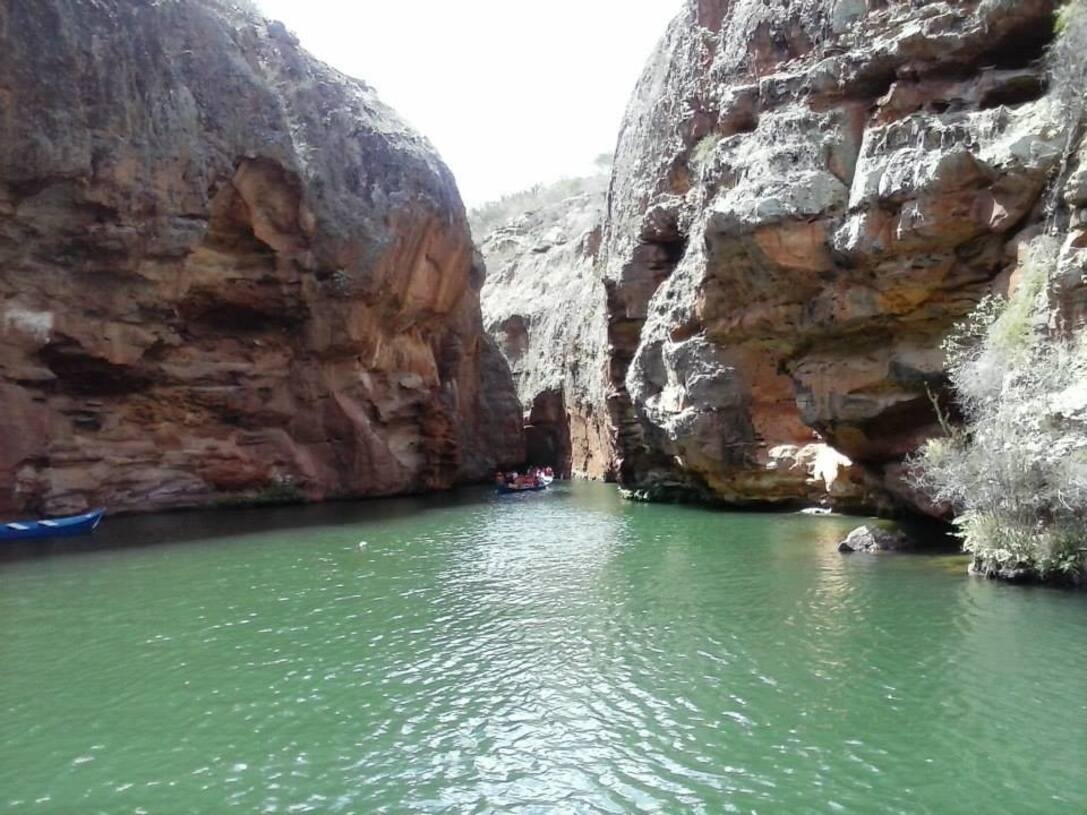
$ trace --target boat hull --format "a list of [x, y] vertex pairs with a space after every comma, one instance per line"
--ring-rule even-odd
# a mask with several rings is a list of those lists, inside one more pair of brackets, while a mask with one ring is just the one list
[[105, 511], [101, 508], [81, 515], [48, 520], [13, 522], [0, 525], [0, 542], [7, 541], [32, 540], [54, 538], [75, 537], [92, 534], [101, 521]]
[[542, 491], [547, 489], [547, 484], [540, 484], [535, 486], [521, 487], [512, 487], [504, 485], [500, 485], [496, 487], [496, 490], [499, 495], [504, 495], [528, 492], [535, 492]]

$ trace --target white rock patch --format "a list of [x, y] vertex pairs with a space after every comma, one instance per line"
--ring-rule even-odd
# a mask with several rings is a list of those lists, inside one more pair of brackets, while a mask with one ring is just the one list
[[35, 311], [16, 306], [9, 306], [4, 310], [3, 323], [5, 333], [13, 332], [22, 334], [40, 343], [45, 343], [49, 341], [54, 325], [54, 313], [46, 311]]

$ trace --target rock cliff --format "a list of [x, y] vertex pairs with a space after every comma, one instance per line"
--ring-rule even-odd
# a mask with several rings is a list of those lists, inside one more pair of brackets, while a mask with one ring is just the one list
[[[540, 202], [481, 238], [480, 248], [486, 262], [487, 278], [482, 295], [484, 322], [512, 369], [525, 415], [528, 461], [553, 466], [561, 474], [600, 479], [613, 477], [614, 449], [606, 406], [607, 393], [605, 295], [596, 267], [604, 211], [606, 176], [576, 181], [569, 197], [554, 196], [551, 189], [540, 192]], [[560, 191], [570, 184], [561, 184], [554, 188]]]
[[429, 145], [379, 102], [370, 88], [313, 60], [281, 25], [217, 0], [147, 3], [128, 0], [8, 0], [0, 4], [0, 335], [0, 512], [69, 511], [99, 503], [132, 510], [278, 498], [322, 499], [436, 489], [485, 476], [492, 467], [523, 457], [519, 409], [506, 364], [482, 330], [478, 294], [482, 281], [455, 181]]
[[841, 504], [928, 507], [903, 479], [903, 458], [938, 429], [930, 395], [946, 388], [941, 339], [986, 293], [1006, 288], [1020, 247], [1039, 232], [1045, 213], [1043, 193], [1060, 160], [1069, 132], [1054, 107], [1041, 57], [1054, 32], [1052, 0], [976, 0], [921, 2], [902, 0], [691, 0], [669, 29], [634, 93], [619, 140], [599, 263], [607, 297], [611, 422], [617, 433], [620, 480], [650, 496], [689, 495], [737, 502], [811, 500], [822, 491], [807, 465], [817, 459], [840, 471], [833, 497]]

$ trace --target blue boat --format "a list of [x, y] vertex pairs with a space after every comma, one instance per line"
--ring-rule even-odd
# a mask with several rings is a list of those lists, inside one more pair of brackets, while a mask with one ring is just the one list
[[97, 509], [84, 514], [47, 520], [13, 522], [0, 525], [0, 541], [10, 541], [40, 539], [60, 537], [73, 537], [92, 534], [105, 514], [105, 509]]

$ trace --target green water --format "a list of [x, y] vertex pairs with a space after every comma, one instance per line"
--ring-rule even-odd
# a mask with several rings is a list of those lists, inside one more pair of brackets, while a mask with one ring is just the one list
[[959, 556], [839, 556], [834, 543], [856, 522], [794, 515], [737, 514], [625, 503], [607, 486], [577, 483], [543, 494], [498, 499], [480, 490], [449, 498], [112, 521], [93, 544], [0, 563], [0, 813], [292, 813], [1087, 813], [1087, 595], [1004, 586], [965, 577]]

